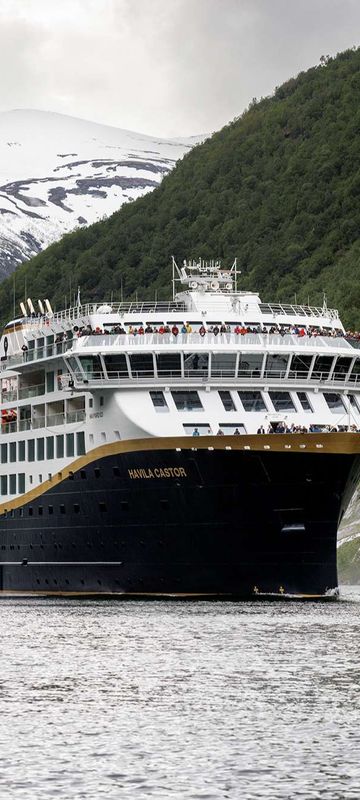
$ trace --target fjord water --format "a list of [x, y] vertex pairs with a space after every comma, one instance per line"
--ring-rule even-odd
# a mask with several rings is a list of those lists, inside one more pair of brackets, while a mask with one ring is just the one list
[[178, 800], [216, 800], [220, 798], [349, 800], [360, 796], [360, 589], [346, 590], [340, 603], [260, 603], [100, 602], [65, 600], [5, 600], [1, 602], [0, 794], [18, 800], [25, 798], [119, 799], [171, 798]]

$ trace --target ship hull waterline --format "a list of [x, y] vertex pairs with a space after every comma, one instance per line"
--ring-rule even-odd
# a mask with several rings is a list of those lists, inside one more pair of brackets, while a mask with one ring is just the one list
[[0, 596], [54, 596], [133, 599], [148, 598], [240, 600], [251, 599], [333, 599], [337, 590], [336, 545], [338, 525], [358, 480], [360, 461], [360, 434], [325, 434], [150, 438], [103, 445], [79, 459], [36, 489], [0, 505]]

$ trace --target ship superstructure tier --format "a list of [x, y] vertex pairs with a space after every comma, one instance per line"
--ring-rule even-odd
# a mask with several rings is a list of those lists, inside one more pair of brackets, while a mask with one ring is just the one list
[[[40, 301], [39, 314], [23, 305], [24, 315], [7, 323], [1, 339], [0, 528], [10, 566], [3, 560], [3, 591], [197, 595], [237, 595], [285, 593], [322, 594], [336, 587], [336, 532], [350, 473], [356, 474], [358, 431], [360, 424], [360, 342], [346, 335], [336, 310], [322, 307], [262, 302], [256, 293], [238, 291], [236, 261], [228, 271], [218, 262], [185, 262], [180, 269], [173, 260], [173, 301], [80, 303], [80, 296], [74, 306], [58, 313]], [[236, 572], [230, 546], [222, 576], [221, 536], [229, 535], [239, 568]], [[269, 530], [264, 559], [245, 568], [247, 555], [263, 545]], [[317, 519], [316, 501], [326, 502], [329, 519]], [[329, 549], [322, 568], [318, 559], [324, 536]], [[294, 566], [300, 551], [305, 567]], [[200, 553], [204, 566], [198, 579]], [[200, 529], [205, 538], [196, 546]], [[312, 569], [305, 569], [310, 552]], [[66, 545], [60, 531], [66, 527]], [[26, 538], [32, 529], [34, 542]]]

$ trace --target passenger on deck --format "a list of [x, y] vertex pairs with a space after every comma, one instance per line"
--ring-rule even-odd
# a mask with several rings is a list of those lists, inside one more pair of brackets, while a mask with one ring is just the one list
[[179, 333], [179, 329], [176, 324], [174, 324], [171, 330], [172, 333], [175, 338], [177, 337]]
[[192, 433], [192, 435], [193, 437], [198, 436], [200, 435], [199, 431], [197, 427], [195, 427]]
[[233, 435], [241, 435], [239, 430], [240, 429], [236, 428]]
[[220, 427], [217, 432], [217, 436], [224, 435], [224, 433], [222, 429]]

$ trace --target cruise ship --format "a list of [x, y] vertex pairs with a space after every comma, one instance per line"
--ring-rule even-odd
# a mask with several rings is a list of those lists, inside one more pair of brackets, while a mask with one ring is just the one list
[[324, 307], [262, 302], [258, 293], [239, 291], [236, 261], [226, 270], [219, 261], [185, 261], [179, 267], [173, 258], [173, 301], [81, 303], [80, 292], [72, 307], [54, 312], [48, 300], [21, 302], [21, 315], [7, 324], [1, 337], [0, 540], [0, 591], [2, 595], [244, 599], [253, 598], [330, 598], [337, 594], [336, 543], [338, 526], [359, 479], [360, 425], [360, 342], [347, 337], [337, 311]]

